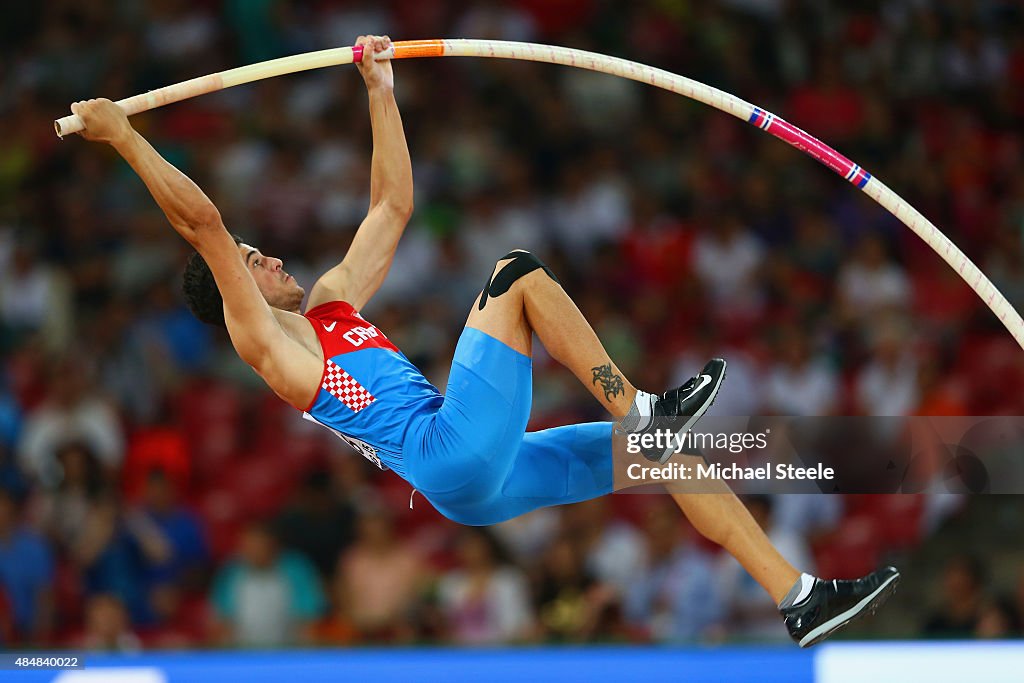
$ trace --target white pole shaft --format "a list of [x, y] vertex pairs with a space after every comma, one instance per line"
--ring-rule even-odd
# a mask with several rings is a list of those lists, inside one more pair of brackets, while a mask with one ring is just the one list
[[[783, 140], [823, 163], [862, 190], [912, 230], [955, 270], [1000, 320], [1024, 350], [1024, 320], [979, 268], [934, 225], [894, 192], [859, 166], [819, 140], [780, 118], [724, 91], [667, 71], [619, 58], [570, 48], [517, 42], [462, 39], [395, 42], [392, 54], [380, 54], [379, 58], [394, 58], [458, 56], [513, 59], [550, 63], [596, 71], [645, 83], [694, 99], [753, 124]], [[117, 102], [130, 115], [167, 104], [239, 84], [305, 70], [351, 63], [361, 59], [362, 48], [343, 47], [276, 59], [190, 80]], [[53, 122], [59, 136], [83, 130], [82, 122], [74, 115]]]

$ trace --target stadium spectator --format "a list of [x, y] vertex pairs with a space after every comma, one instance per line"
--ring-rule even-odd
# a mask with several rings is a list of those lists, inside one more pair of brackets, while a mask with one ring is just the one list
[[73, 643], [74, 647], [89, 651], [128, 653], [137, 653], [143, 648], [139, 636], [132, 631], [127, 611], [118, 597], [110, 594], [99, 594], [91, 597], [86, 606], [85, 630], [80, 639]]
[[0, 587], [0, 644], [7, 646], [17, 641], [15, 635], [14, 619], [13, 608], [5, 590]]
[[490, 252], [508, 253], [522, 244], [540, 245], [546, 245], [543, 216], [536, 200], [528, 194], [515, 204], [497, 187], [483, 189], [467, 199], [465, 213], [458, 232], [458, 236], [463, 260], [459, 268], [470, 274], [486, 273], [494, 268]]
[[215, 626], [219, 641], [249, 647], [280, 647], [309, 641], [313, 624], [323, 611], [325, 603], [316, 569], [309, 560], [299, 553], [280, 549], [277, 540], [266, 524], [252, 523], [241, 533], [238, 553], [215, 577], [212, 592], [212, 601], [217, 622]]
[[550, 544], [540, 562], [540, 568], [534, 587], [535, 607], [539, 637], [544, 642], [581, 642], [597, 640], [606, 641], [622, 636], [621, 611], [617, 591], [611, 586], [597, 581], [584, 565], [578, 545], [568, 538], [562, 537]]
[[[0, 444], [4, 449], [6, 453], [11, 453], [16, 446], [23, 419], [23, 411], [15, 395], [11, 392], [10, 381], [5, 367], [0, 376]], [[4, 469], [14, 463], [9, 459], [5, 459]]]
[[10, 494], [16, 498], [26, 497], [30, 489], [30, 484], [26, 479], [23, 472], [16, 462], [11, 449], [5, 444], [0, 441], [0, 489], [6, 490]]
[[145, 529], [144, 534], [160, 539], [160, 545], [165, 546], [168, 552], [147, 556], [143, 579], [148, 589], [151, 606], [155, 602], [164, 606], [165, 615], [169, 608], [177, 605], [181, 591], [194, 591], [202, 585], [209, 554], [199, 518], [190, 508], [181, 504], [175, 485], [161, 469], [154, 469], [149, 472], [144, 488], [142, 504], [130, 513], [132, 525]]
[[526, 578], [520, 570], [505, 561], [502, 550], [491, 533], [479, 528], [467, 528], [460, 533], [456, 550], [459, 564], [440, 578], [437, 589], [440, 608], [447, 624], [448, 638], [455, 643], [465, 645], [486, 645], [526, 641], [533, 631], [534, 620]]
[[795, 225], [794, 244], [786, 249], [791, 255], [794, 266], [803, 274], [813, 276], [815, 285], [828, 289], [820, 294], [827, 294], [832, 285], [836, 273], [841, 262], [842, 248], [836, 226], [830, 224], [827, 216], [823, 215], [819, 210], [809, 208], [800, 212], [794, 221]]
[[96, 379], [116, 405], [125, 407], [126, 417], [133, 422], [149, 423], [156, 419], [162, 390], [158, 380], [171, 373], [170, 364], [157, 344], [147, 342], [135, 329], [136, 312], [125, 300], [113, 299], [100, 309], [87, 329], [83, 342], [96, 364]]
[[963, 379], [952, 372], [950, 368], [943, 366], [940, 359], [925, 354], [918, 369], [917, 385], [918, 405], [911, 413], [915, 415], [951, 416], [968, 415], [966, 391]]
[[997, 639], [1020, 638], [1022, 634], [1021, 618], [1012, 600], [1004, 596], [986, 601], [981, 610], [974, 633], [974, 637], [986, 639]]
[[565, 167], [560, 180], [560, 190], [549, 207], [551, 224], [559, 244], [567, 253], [591, 255], [596, 247], [605, 242], [612, 242], [621, 237], [628, 225], [628, 207], [624, 180], [615, 170], [607, 168], [607, 163], [595, 165], [584, 160], [577, 160]]
[[117, 414], [111, 406], [96, 390], [90, 370], [91, 359], [77, 360], [69, 355], [53, 360], [48, 369], [48, 396], [46, 402], [32, 413], [25, 421], [18, 449], [19, 461], [24, 469], [42, 485], [52, 487], [56, 485], [60, 476], [57, 452], [60, 446], [71, 441], [81, 441], [94, 453], [107, 477], [114, 477], [122, 462], [124, 453], [124, 438]]
[[161, 279], [147, 287], [143, 295], [142, 304], [128, 332], [130, 346], [127, 353], [143, 353], [150, 363], [159, 363], [161, 367], [152, 369], [152, 380], [158, 393], [171, 391], [176, 387], [177, 373], [203, 371], [210, 359], [213, 343], [212, 330], [194, 318], [180, 299], [171, 281]]
[[705, 224], [694, 245], [691, 267], [706, 289], [710, 305], [720, 319], [749, 319], [759, 314], [764, 302], [764, 291], [760, 281], [765, 254], [763, 246], [744, 224], [741, 217], [731, 210], [724, 209], [714, 212], [719, 216], [714, 224]]
[[356, 522], [357, 532], [355, 543], [343, 554], [337, 564], [338, 580], [344, 586], [342, 590], [352, 621], [363, 639], [380, 642], [408, 638], [412, 635], [410, 619], [416, 600], [425, 587], [428, 577], [423, 558], [408, 544], [401, 541], [395, 534], [395, 521], [390, 511], [380, 505], [363, 512]]
[[85, 592], [90, 595], [109, 594], [116, 596], [128, 611], [133, 623], [148, 623], [153, 617], [146, 590], [145, 571], [146, 563], [163, 563], [170, 559], [172, 551], [165, 537], [136, 515], [126, 516], [121, 500], [115, 493], [105, 489], [90, 500], [80, 534], [74, 538], [69, 549], [71, 557], [81, 570]]
[[81, 442], [73, 441], [62, 445], [57, 450], [56, 458], [60, 469], [59, 482], [54, 490], [43, 490], [33, 503], [34, 514], [42, 529], [63, 548], [73, 547], [84, 531], [91, 501], [102, 491], [104, 485], [100, 464], [87, 445]]
[[954, 91], [966, 95], [1002, 79], [1006, 68], [1006, 56], [1004, 48], [995, 36], [985, 35], [974, 21], [968, 21], [956, 27], [954, 37], [947, 45], [942, 63], [945, 81]]
[[978, 629], [984, 603], [984, 586], [987, 579], [986, 568], [978, 557], [966, 555], [959, 555], [949, 560], [944, 568], [940, 586], [940, 604], [925, 620], [922, 630], [923, 635], [934, 638], [970, 638]]
[[520, 565], [529, 565], [546, 550], [558, 535], [562, 517], [561, 510], [549, 508], [539, 508], [528, 513], [491, 527], [491, 531], [508, 550]]
[[469, 7], [462, 15], [456, 27], [457, 35], [478, 35], [485, 39], [523, 41], [529, 42], [534, 40], [536, 28], [530, 14], [522, 8], [513, 5], [509, 7], [493, 6], [487, 3], [469, 3]]
[[725, 615], [725, 607], [717, 584], [713, 558], [684, 536], [667, 502], [651, 506], [646, 516], [643, 529], [646, 543], [646, 570], [634, 576], [627, 590], [625, 604], [625, 614], [632, 623], [645, 629], [651, 639], [660, 642], [696, 641], [710, 637], [720, 624]]
[[644, 560], [644, 540], [634, 527], [626, 521], [615, 516], [608, 498], [598, 498], [562, 508], [562, 535], [574, 539], [583, 554], [586, 570], [597, 580], [610, 585], [622, 594], [634, 582], [636, 575], [642, 571]]
[[856, 380], [856, 407], [859, 414], [888, 416], [909, 415], [919, 402], [918, 364], [912, 349], [912, 332], [904, 319], [891, 317], [876, 320], [872, 329], [872, 354], [867, 363], [861, 367]]
[[343, 553], [353, 541], [355, 521], [355, 511], [349, 501], [332, 490], [332, 482], [329, 472], [322, 470], [309, 472], [301, 486], [297, 488], [291, 503], [274, 519], [274, 526], [278, 536], [284, 546], [301, 552], [312, 561], [323, 577], [331, 577], [336, 567], [339, 555]]
[[861, 321], [887, 310], [906, 306], [909, 302], [910, 284], [904, 271], [888, 257], [884, 242], [877, 234], [868, 234], [863, 237], [853, 256], [840, 270], [838, 285], [839, 301], [843, 314]]
[[0, 277], [0, 322], [2, 329], [0, 341], [6, 349], [22, 343], [41, 343], [48, 350], [59, 353], [66, 349], [72, 332], [72, 305], [68, 279], [65, 272], [42, 260], [37, 239], [23, 235], [18, 240], [8, 261], [4, 263]]
[[190, 3], [179, 0], [165, 0], [154, 5], [151, 15], [151, 22], [144, 36], [148, 50], [156, 60], [162, 62], [179, 63], [202, 58], [212, 46], [217, 36], [219, 25], [207, 7], [190, 7]]
[[777, 359], [767, 373], [767, 385], [764, 392], [767, 411], [771, 414], [786, 415], [830, 415], [838, 409], [840, 386], [835, 372], [826, 359], [813, 353], [805, 332], [794, 327], [785, 327], [780, 330], [776, 341]]
[[42, 536], [21, 521], [21, 505], [9, 492], [0, 488], [0, 587], [9, 602], [16, 636], [21, 642], [46, 642], [53, 630], [53, 593], [54, 561], [52, 552]]
[[842, 516], [844, 505], [842, 496], [836, 495], [818, 496], [795, 493], [777, 494], [772, 496], [772, 527], [782, 533], [793, 534], [812, 544], [826, 534], [834, 530]]
[[792, 93], [786, 106], [787, 114], [795, 124], [810, 130], [815, 130], [817, 135], [833, 144], [841, 145], [860, 133], [863, 127], [864, 103], [862, 95], [843, 77], [840, 53], [833, 51], [824, 51], [816, 65], [817, 73], [813, 81], [797, 87]]
[[329, 591], [329, 606], [327, 614], [312, 628], [312, 642], [318, 645], [334, 647], [352, 645], [360, 642], [362, 637], [358, 628], [352, 617], [350, 608], [352, 587], [345, 579], [344, 575], [339, 572], [328, 585]]

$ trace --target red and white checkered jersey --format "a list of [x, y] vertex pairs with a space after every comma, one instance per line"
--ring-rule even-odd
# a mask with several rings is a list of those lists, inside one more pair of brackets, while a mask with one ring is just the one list
[[368, 459], [383, 469], [391, 469], [401, 476], [406, 476], [402, 455], [403, 438], [410, 423], [439, 409], [443, 399], [438, 391], [380, 330], [366, 320], [347, 302], [337, 301], [323, 304], [304, 313], [317, 333], [325, 358], [321, 386], [304, 416], [330, 429]]

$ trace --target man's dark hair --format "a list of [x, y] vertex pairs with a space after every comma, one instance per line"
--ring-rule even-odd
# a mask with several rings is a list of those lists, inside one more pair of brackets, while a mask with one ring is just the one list
[[[199, 253], [195, 252], [189, 257], [184, 270], [182, 289], [188, 306], [193, 315], [201, 321], [208, 324], [223, 327], [225, 323], [222, 297], [217, 287], [213, 274], [205, 260]], [[241, 244], [244, 240], [237, 235], [232, 235], [236, 244]]]

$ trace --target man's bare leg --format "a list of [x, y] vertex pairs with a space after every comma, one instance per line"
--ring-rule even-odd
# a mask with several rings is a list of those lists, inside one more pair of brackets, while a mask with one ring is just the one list
[[767, 592], [778, 605], [799, 579], [801, 574], [776, 549], [736, 495], [730, 491], [723, 493], [670, 494], [680, 508], [699, 533], [726, 549]]
[[[494, 296], [480, 294], [485, 306], [475, 305], [467, 321], [467, 326], [483, 331], [525, 355], [531, 355], [532, 332], [536, 333], [552, 357], [572, 371], [614, 417], [620, 418], [627, 413], [637, 391], [616, 367], [590, 325], [571, 299], [550, 274], [539, 268], [518, 278], [504, 293]], [[779, 554], [736, 496], [723, 484], [721, 493], [673, 494], [674, 499], [698, 531], [730, 552], [768, 592], [778, 604], [800, 577], [800, 573]], [[502, 259], [497, 263], [492, 280], [509, 263], [513, 259]]]
[[[725, 482], [720, 480], [703, 480], [699, 482], [691, 481], [679, 481], [666, 484], [666, 489], [686, 517], [701, 535], [724, 548], [765, 590], [778, 605], [801, 576], [801, 572], [790, 564], [776, 549], [746, 508]], [[625, 439], [616, 436], [613, 442], [613, 458], [627, 459]], [[700, 457], [689, 455], [677, 455], [675, 461], [692, 469], [704, 462]], [[650, 484], [645, 480], [635, 481], [616, 477], [616, 490]]]
[[[482, 309], [477, 304], [469, 315], [467, 326], [483, 331], [525, 355], [531, 355], [532, 332], [536, 333], [551, 356], [572, 371], [613, 416], [620, 418], [627, 413], [636, 391], [611, 360], [593, 329], [561, 286], [545, 270], [537, 269], [522, 276], [504, 293], [496, 297], [488, 296]], [[778, 604], [801, 575], [774, 548], [747, 510], [731, 491], [723, 484], [723, 493], [673, 494], [677, 503], [698, 531], [730, 552], [768, 592]], [[501, 259], [494, 270], [497, 275], [512, 259]]]
[[[693, 493], [670, 491], [677, 504], [701, 534], [725, 547], [776, 601], [791, 637], [802, 646], [814, 645], [862, 614], [874, 611], [894, 590], [900, 574], [890, 566], [854, 581], [823, 581], [800, 573], [779, 554], [762, 530], [724, 482], [718, 487]], [[480, 330], [525, 355], [531, 355], [532, 333], [536, 333], [553, 357], [571, 370], [609, 412], [618, 418], [629, 415], [638, 391], [628, 382], [609, 357], [591, 327], [548, 270], [532, 255], [519, 256], [515, 251], [499, 261], [492, 276], [470, 314], [466, 326]], [[705, 367], [717, 372], [717, 383], [724, 374], [724, 362], [716, 359]], [[613, 458], [624, 438], [613, 436]], [[701, 374], [702, 388], [711, 379], [709, 375]], [[665, 415], [700, 415], [680, 412]]]
[[[700, 533], [723, 546], [760, 584], [778, 604], [791, 637], [802, 646], [814, 645], [862, 614], [873, 612], [894, 590], [900, 574], [890, 566], [854, 581], [823, 581], [801, 574], [782, 557], [724, 481], [720, 488], [698, 493], [672, 493], [674, 500]], [[525, 355], [530, 355], [534, 331], [553, 357], [572, 371], [616, 419], [628, 415], [638, 393], [611, 361], [592, 328], [549, 271], [535, 258], [512, 253], [498, 262], [493, 275], [470, 314], [466, 326], [480, 330]], [[724, 373], [724, 361], [717, 360], [708, 364], [719, 363], [718, 383]], [[711, 377], [701, 374], [703, 387]]]
[[[701, 417], [714, 400], [725, 374], [726, 362], [721, 359], [711, 359], [698, 374], [683, 385], [659, 395], [642, 391], [633, 386], [609, 357], [593, 329], [547, 267], [529, 252], [516, 250], [501, 258], [468, 318], [466, 326], [486, 333], [525, 355], [531, 355], [532, 334], [536, 333], [552, 357], [570, 370], [616, 420], [618, 428], [628, 433], [645, 433], [657, 426], [679, 437]], [[643, 446], [644, 457], [664, 464], [674, 451], [663, 443], [654, 442]]]
[[798, 572], [777, 551], [746, 509], [732, 492], [714, 493], [669, 493], [701, 534], [726, 548], [769, 594], [778, 606], [790, 635], [802, 648], [816, 644], [858, 617], [875, 612], [895, 590], [900, 578], [899, 572], [893, 567], [885, 567], [858, 579], [824, 581]]
[[[619, 420], [629, 412], [637, 391], [610, 358], [593, 329], [575, 304], [557, 281], [543, 269], [536, 269], [514, 280], [507, 290], [496, 295], [494, 290], [481, 292], [467, 319], [466, 326], [482, 331], [525, 355], [532, 355], [532, 336], [535, 332], [549, 354], [574, 374], [612, 416]], [[515, 259], [510, 258], [498, 261], [488, 287], [497, 281], [500, 272]]]

